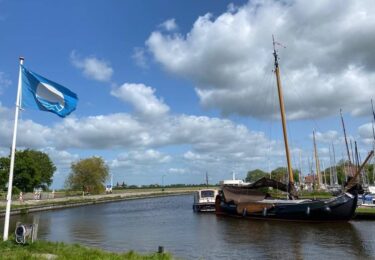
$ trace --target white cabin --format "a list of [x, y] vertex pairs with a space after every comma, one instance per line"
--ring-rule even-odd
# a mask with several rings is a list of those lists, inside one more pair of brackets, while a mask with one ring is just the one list
[[215, 209], [215, 201], [216, 197], [218, 194], [218, 190], [214, 189], [201, 189], [203, 190], [199, 190], [194, 193], [194, 199], [193, 210], [197, 212], [214, 211]]

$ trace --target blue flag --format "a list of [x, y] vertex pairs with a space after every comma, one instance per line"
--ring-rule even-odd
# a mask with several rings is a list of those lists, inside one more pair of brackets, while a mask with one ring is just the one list
[[78, 99], [77, 95], [68, 89], [33, 72], [28, 70], [23, 66], [21, 66], [22, 72], [22, 108], [35, 108], [40, 110], [47, 111], [54, 113], [61, 117], [64, 117], [68, 115], [76, 109]]

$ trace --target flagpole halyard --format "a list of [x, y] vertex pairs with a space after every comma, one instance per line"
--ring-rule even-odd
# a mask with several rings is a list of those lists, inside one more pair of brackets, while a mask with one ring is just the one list
[[20, 56], [19, 61], [20, 59], [19, 74], [18, 82], [17, 95], [16, 102], [15, 117], [14, 126], [13, 137], [11, 153], [11, 158], [9, 176], [8, 186], [7, 201], [5, 219], [4, 224], [4, 228], [3, 239], [4, 241], [8, 240], [9, 227], [10, 213], [11, 205], [12, 189], [13, 183], [14, 163], [15, 159], [16, 139], [17, 135], [18, 119], [19, 110], [21, 105], [21, 101], [20, 99], [22, 87], [22, 69], [21, 65], [23, 65], [24, 58]]

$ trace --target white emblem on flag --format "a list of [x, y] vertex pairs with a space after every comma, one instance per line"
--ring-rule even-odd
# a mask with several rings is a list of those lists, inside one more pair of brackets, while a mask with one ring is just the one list
[[65, 106], [64, 95], [54, 87], [44, 82], [40, 82], [37, 87], [36, 92], [36, 96], [39, 101], [47, 108], [49, 109], [53, 109], [59, 111], [63, 110]]

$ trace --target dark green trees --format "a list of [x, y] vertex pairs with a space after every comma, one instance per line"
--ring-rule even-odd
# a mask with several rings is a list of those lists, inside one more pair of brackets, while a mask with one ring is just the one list
[[245, 180], [247, 182], [253, 182], [259, 180], [259, 179], [267, 176], [269, 177], [269, 173], [267, 173], [259, 169], [254, 170], [250, 171], [247, 174], [247, 176]]
[[10, 159], [2, 157], [4, 158], [0, 158], [0, 190], [2, 190], [4, 189], [7, 182], [8, 182], [9, 166], [9, 160]]
[[[271, 177], [270, 174], [259, 169], [253, 170], [248, 172], [245, 181], [249, 182], [253, 182], [263, 177], [271, 178], [280, 182], [287, 183], [288, 181], [287, 167], [278, 167], [271, 172]], [[294, 182], [298, 182], [299, 180], [299, 170], [293, 169]]]
[[67, 188], [74, 190], [81, 190], [95, 194], [100, 193], [104, 191], [104, 183], [108, 177], [108, 167], [105, 163], [102, 158], [98, 157], [90, 157], [92, 158], [83, 159], [71, 165], [71, 172], [66, 180], [66, 184]]
[[[289, 179], [288, 172], [288, 171], [286, 167], [278, 167], [271, 172], [272, 179], [276, 180], [280, 182], [287, 183]], [[293, 174], [294, 182], [299, 182], [299, 170], [295, 169], [293, 169]]]
[[[22, 151], [16, 151], [15, 158], [13, 186], [24, 192], [32, 192], [34, 188], [39, 187], [46, 189], [52, 182], [52, 178], [56, 168], [55, 166], [46, 153], [34, 150], [27, 149]], [[10, 158], [4, 157], [0, 159], [0, 188], [4, 189], [6, 184], [8, 181], [10, 162]]]

